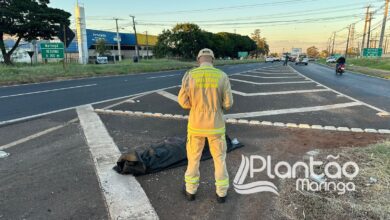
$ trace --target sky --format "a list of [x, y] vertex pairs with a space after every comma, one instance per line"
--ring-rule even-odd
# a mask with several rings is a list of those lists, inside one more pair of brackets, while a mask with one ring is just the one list
[[[371, 5], [371, 10], [376, 12], [372, 23], [374, 38], [381, 28], [380, 24], [383, 19], [384, 6], [385, 0], [348, 0], [344, 1], [336, 0], [245, 0], [241, 1], [227, 0], [200, 0], [194, 1], [164, 0], [79, 0], [79, 4], [85, 7], [87, 28], [100, 30], [115, 31], [115, 23], [113, 18], [119, 18], [119, 26], [122, 32], [133, 32], [130, 14], [135, 16], [138, 34], [146, 31], [150, 34], [158, 35], [165, 29], [170, 29], [177, 23], [191, 22], [197, 24], [204, 30], [212, 32], [229, 32], [244, 35], [250, 35], [256, 29], [260, 29], [262, 37], [266, 38], [270, 46], [271, 52], [289, 51], [292, 47], [305, 49], [310, 46], [315, 46], [321, 50], [326, 49], [328, 40], [334, 31], [337, 31], [335, 45], [336, 50], [345, 50], [349, 24], [355, 23], [355, 38], [352, 45], [357, 47], [363, 31], [364, 19], [367, 5]], [[73, 14], [76, 0], [51, 0], [50, 6], [63, 9]], [[74, 26], [74, 16], [71, 20]]]

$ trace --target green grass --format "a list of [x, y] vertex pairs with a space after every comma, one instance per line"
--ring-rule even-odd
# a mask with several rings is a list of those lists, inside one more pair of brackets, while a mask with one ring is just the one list
[[[360, 59], [354, 58], [348, 58], [347, 61], [347, 70], [348, 70], [368, 75], [387, 79], [390, 79], [390, 58], [358, 58]], [[324, 59], [320, 59], [316, 62], [323, 64], [333, 67], [335, 67], [335, 64], [327, 64]]]
[[[118, 64], [97, 65], [91, 64], [86, 65], [74, 64], [67, 64], [66, 70], [63, 69], [62, 63], [58, 63], [40, 64], [32, 66], [25, 64], [16, 64], [13, 66], [0, 65], [0, 85], [6, 85], [30, 83], [57, 80], [79, 78], [83, 78], [95, 76], [117, 75], [126, 74], [132, 74], [144, 72], [153, 72], [169, 70], [183, 69], [187, 69], [197, 66], [196, 62], [165, 59], [154, 59], [150, 60], [143, 60], [138, 63], [134, 63], [130, 60], [126, 60]], [[215, 65], [220, 65], [239, 64], [259, 62], [259, 60], [217, 60]]]

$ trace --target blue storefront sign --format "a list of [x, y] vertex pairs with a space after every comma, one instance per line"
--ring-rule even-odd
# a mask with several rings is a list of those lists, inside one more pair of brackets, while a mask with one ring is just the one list
[[[111, 32], [95, 30], [88, 29], [86, 30], [87, 34], [87, 44], [89, 49], [91, 45], [97, 44], [95, 43], [100, 39], [104, 39], [107, 45], [116, 45], [117, 43], [117, 36], [115, 32]], [[124, 46], [134, 46], [135, 44], [135, 35], [133, 34], [120, 33], [121, 45]]]

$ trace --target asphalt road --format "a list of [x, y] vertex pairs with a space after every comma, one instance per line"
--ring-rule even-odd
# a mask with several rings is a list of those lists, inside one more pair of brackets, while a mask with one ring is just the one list
[[[186, 70], [180, 70], [176, 71], [169, 71], [152, 73], [90, 78], [42, 83], [16, 86], [0, 87], [0, 125], [5, 122], [49, 112], [75, 107], [80, 105], [89, 104], [148, 91], [173, 86], [180, 84], [182, 76]], [[256, 68], [264, 64], [260, 63], [256, 64], [232, 65], [219, 67], [227, 73], [235, 73]]]
[[[375, 100], [373, 92], [377, 92], [382, 94], [382, 90], [388, 89], [373, 85], [371, 89], [364, 90], [356, 88], [357, 84], [366, 82], [364, 76], [358, 75], [360, 82], [353, 81], [349, 82], [347, 78], [336, 78], [331, 69], [325, 68], [318, 70], [321, 66], [313, 64], [306, 66], [297, 66], [298, 72], [289, 67], [284, 67], [277, 63], [265, 65], [255, 70], [238, 73], [230, 76], [234, 101], [233, 108], [226, 112], [225, 116], [228, 118], [254, 120], [268, 122], [289, 124], [289, 123], [327, 126], [360, 129], [390, 129], [390, 118], [379, 116], [386, 111], [378, 102], [366, 102], [369, 95]], [[178, 87], [166, 89], [162, 92], [148, 94], [135, 100], [135, 103], [127, 102], [114, 106], [113, 110], [148, 112], [155, 113], [188, 115], [187, 111], [182, 110], [177, 103]], [[388, 81], [374, 78], [366, 77], [368, 82], [385, 86]], [[340, 93], [341, 88], [349, 87], [346, 93]], [[343, 80], [344, 85], [333, 84], [338, 80]], [[380, 97], [384, 103], [388, 104], [388, 98]], [[320, 77], [334, 77], [327, 81]], [[354, 73], [346, 76], [355, 77]], [[317, 80], [310, 80], [316, 76]], [[300, 71], [307, 74], [303, 76]]]
[[342, 76], [336, 76], [333, 69], [331, 68], [320, 65], [310, 63], [308, 66], [298, 66], [292, 65], [292, 67], [299, 71], [302, 74], [333, 89], [375, 106], [383, 109], [390, 112], [390, 80], [386, 80], [365, 75], [361, 74], [357, 74], [346, 71]]

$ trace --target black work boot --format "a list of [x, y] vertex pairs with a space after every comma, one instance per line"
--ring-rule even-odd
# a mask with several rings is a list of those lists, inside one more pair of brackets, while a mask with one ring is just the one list
[[194, 201], [195, 199], [195, 195], [197, 194], [193, 194], [189, 193], [184, 189], [183, 188], [183, 192], [185, 196], [185, 198], [189, 201]]
[[220, 197], [220, 196], [216, 194], [218, 204], [219, 203], [225, 203], [226, 199], [226, 196], [222, 197]]

